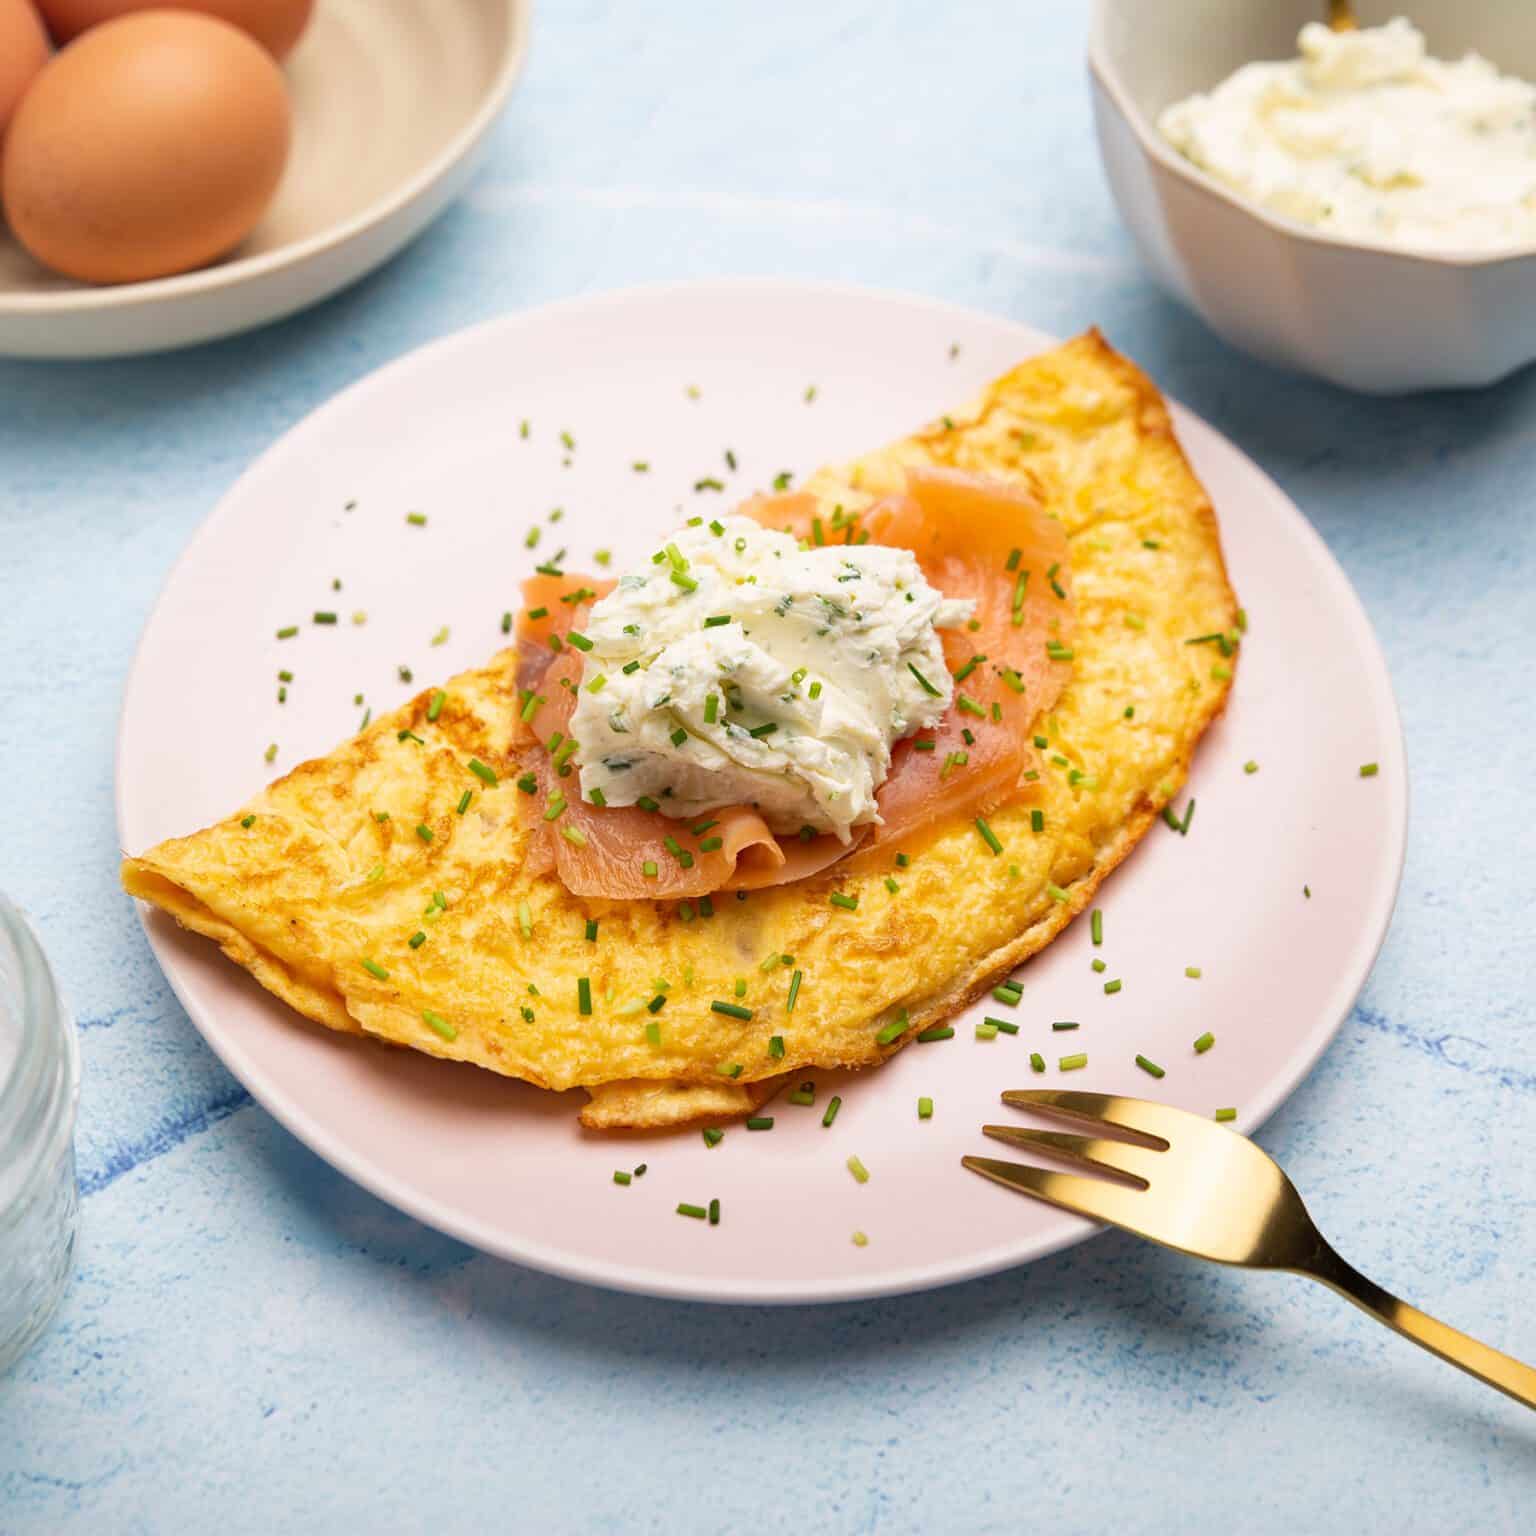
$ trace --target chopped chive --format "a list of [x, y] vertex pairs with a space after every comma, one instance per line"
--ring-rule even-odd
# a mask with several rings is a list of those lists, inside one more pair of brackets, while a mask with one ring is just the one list
[[1215, 1035], [1207, 1030], [1193, 1042], [1193, 1049], [1198, 1054], [1203, 1054], [1210, 1050], [1215, 1042]]
[[1043, 1073], [1046, 1069], [1046, 1063], [1044, 1057], [1038, 1052], [1032, 1052], [1029, 1057], [1031, 1069], [1038, 1073]]
[[799, 1087], [788, 1095], [788, 1102], [801, 1107], [813, 1107], [815, 1101], [814, 1082], [807, 1081], [801, 1083]]
[[[1016, 694], [1023, 694], [1025, 690], [1025, 685], [1019, 673], [1011, 667], [1001, 669], [1000, 676], [1007, 687]], [[1001, 721], [1001, 706], [994, 702], [992, 709], [992, 714], [994, 721]]]
[[936, 750], [936, 741], [932, 739], [926, 739], [924, 740], [914, 740], [912, 744], [913, 750], [927, 752]]
[[520, 901], [517, 910], [517, 915], [520, 932], [524, 938], [531, 938], [533, 929], [532, 924], [531, 910], [527, 901]]
[[418, 824], [415, 830], [418, 837], [425, 843], [431, 843], [434, 839], [435, 834], [432, 829], [423, 824]]
[[1235, 1120], [1236, 1116], [1236, 1109], [1230, 1107], [1216, 1109], [1214, 1113], [1214, 1119], [1218, 1122], [1226, 1123]]
[[284, 640], [295, 637], [299, 632], [299, 628], [295, 625], [279, 628], [276, 632], [276, 638], [280, 640]]
[[1047, 643], [1046, 648], [1048, 658], [1054, 661], [1069, 661], [1074, 659], [1074, 651], [1069, 647], [1062, 645], [1058, 642], [1052, 641]]
[[377, 979], [383, 981], [388, 979], [389, 971], [371, 958], [364, 958], [361, 963], [363, 968]]
[[659, 809], [659, 802], [650, 796], [643, 795], [637, 798], [636, 805], [641, 809], [650, 812], [655, 811]]
[[680, 727], [671, 732], [670, 739], [674, 747], [680, 747], [688, 740], [688, 734], [686, 730]]
[[770, 1116], [754, 1116], [746, 1119], [745, 1124], [746, 1129], [750, 1131], [767, 1131], [772, 1129], [774, 1125], [774, 1118]]
[[895, 863], [898, 868], [907, 868], [910, 864], [910, 856], [904, 852], [898, 852], [895, 856]]
[[627, 1186], [631, 1184], [632, 1179], [632, 1175], [628, 1172], [620, 1170], [613, 1171], [612, 1180], [616, 1185]]
[[1192, 796], [1187, 805], [1184, 815], [1181, 820], [1179, 828], [1181, 835], [1187, 835], [1195, 809], [1196, 802]]
[[516, 782], [517, 788], [526, 794], [532, 795], [537, 792], [538, 785], [536, 776], [531, 773], [521, 776]]
[[1103, 992], [1108, 995], [1118, 994], [1122, 989], [1123, 983], [1121, 979], [1114, 979], [1103, 983]]
[[916, 1037], [918, 1043], [932, 1043], [954, 1037], [955, 1031], [953, 1027], [945, 1025], [930, 1027], [919, 1032]]
[[979, 1040], [994, 1040], [999, 1032], [992, 1024], [983, 1022], [975, 1025], [975, 1038]]
[[737, 977], [734, 982], [733, 987], [734, 995], [739, 999], [745, 997], [747, 990], [747, 983], [745, 978]]
[[670, 572], [670, 578], [673, 583], [689, 593], [697, 589], [698, 583], [696, 579], [682, 570], [675, 569]]
[[1068, 893], [1062, 888], [1052, 883], [1047, 883], [1046, 890], [1051, 899], [1059, 903], [1066, 903], [1069, 899]]
[[1002, 855], [1003, 846], [985, 819], [979, 816], [975, 818], [974, 825], [994, 856]]
[[1039, 833], [1044, 830], [1044, 818], [1043, 811], [1038, 808], [1033, 808], [1030, 813], [1031, 826], [1032, 832]]
[[723, 845], [722, 837], [716, 836], [700, 840], [699, 850], [706, 853], [720, 850]]
[[776, 732], [778, 727], [776, 722], [766, 722], [748, 730], [748, 734], [753, 738], [761, 740]]
[[546, 822], [555, 821], [567, 807], [568, 802], [563, 794], [557, 790], [548, 800], [542, 819]]
[[916, 679], [925, 693], [934, 697], [942, 697], [942, 690], [934, 686], [920, 670], [913, 663], [908, 663], [908, 669]]
[[846, 1161], [847, 1168], [857, 1182], [863, 1184], [868, 1182], [870, 1175], [868, 1170], [857, 1155], [850, 1155]]
[[1091, 968], [1097, 974], [1101, 974], [1107, 969], [1107, 965], [1105, 961], [1096, 957], [1091, 962]]
[[718, 1145], [723, 1139], [725, 1131], [716, 1127], [706, 1127], [701, 1130], [705, 1146], [712, 1148]]
[[578, 1010], [581, 1015], [590, 1015], [592, 1011], [590, 977], [579, 977], [577, 982]]
[[600, 808], [606, 808], [607, 804], [605, 792], [599, 787], [595, 787], [590, 791], [589, 798], [590, 803]]
[[925, 1096], [920, 1096], [917, 1102], [917, 1112], [919, 1120], [927, 1120], [932, 1118], [933, 1112], [933, 1098]]
[[717, 1000], [713, 1000], [710, 1005], [710, 1011], [743, 1021], [751, 1021], [754, 1011], [734, 1003]]
[[812, 700], [819, 699], [822, 692], [822, 685], [820, 681], [813, 681], [810, 685], [808, 691], [808, 697]]
[[709, 1203], [708, 1210], [708, 1223], [712, 1226], [718, 1226], [720, 1221], [721, 1203], [718, 1198], [712, 1198]]
[[775, 1035], [770, 1038], [768, 1045], [768, 1055], [774, 1059], [782, 1059], [785, 1053], [784, 1041], [782, 1035]]
[[476, 758], [471, 758], [467, 765], [468, 769], [489, 786], [496, 786], [499, 781], [497, 772]]
[[908, 1027], [909, 1022], [906, 1010], [902, 1010], [896, 1017], [889, 1021], [879, 1030], [876, 1039], [879, 1046], [889, 1045], [901, 1035]]
[[648, 1044], [654, 1048], [661, 1046], [661, 1032], [659, 1022], [652, 1020], [646, 1024], [645, 1033]]
[[317, 625], [335, 625], [338, 621], [338, 615], [331, 611], [316, 611], [313, 615], [312, 622]]
[[1060, 1057], [1058, 1064], [1059, 1070], [1066, 1071], [1081, 1069], [1086, 1066], [1088, 1058], [1086, 1053], [1076, 1053], [1076, 1054]]
[[263, 756], [265, 762], [269, 764], [273, 762], [276, 758], [278, 749], [276, 743], [271, 743], [265, 750]]
[[987, 1015], [983, 1021], [996, 1030], [1009, 1035], [1016, 1035], [1019, 1031], [1019, 1025], [1014, 1022], [993, 1017]]
[[585, 847], [588, 843], [588, 839], [584, 831], [573, 825], [567, 824], [560, 829], [562, 838], [577, 847]]
[[727, 614], [709, 616], [703, 620], [703, 628], [722, 627], [728, 625], [732, 622], [732, 616]]
[[1010, 573], [1015, 572], [1018, 568], [1020, 563], [1022, 552], [1019, 548], [1014, 548], [1010, 552], [1005, 563], [1005, 570]]
[[856, 911], [859, 903], [859, 897], [851, 896], [841, 892], [834, 892], [829, 895], [829, 900], [832, 905], [844, 910]]
[[900, 887], [893, 877], [887, 875], [884, 879], [883, 883], [890, 894], [894, 895], [899, 893]]
[[993, 990], [992, 995], [995, 1000], [1008, 1006], [1017, 1006], [1021, 998], [1023, 989], [1021, 984], [1010, 981], [998, 984]]
[[1134, 1059], [1137, 1065], [1155, 1079], [1161, 1079], [1166, 1075], [1164, 1069], [1143, 1055], [1137, 1054]]
[[718, 824], [718, 820], [708, 819], [704, 821], [693, 825], [689, 828], [693, 835], [701, 837]]
[[409, 947], [414, 950], [420, 948], [426, 941], [426, 935], [424, 931], [419, 930], [412, 935], [408, 941]]
[[656, 861], [652, 860], [645, 860], [642, 865], [642, 875], [646, 878], [657, 878], [659, 873]]
[[1096, 946], [1101, 945], [1103, 941], [1103, 915], [1101, 909], [1094, 908], [1091, 913], [1090, 923], [1091, 941]]
[[1142, 631], [1146, 628], [1145, 618], [1133, 612], [1128, 612], [1123, 615], [1123, 620], [1126, 627], [1138, 631]]
[[242, 828], [248, 829], [256, 822], [256, 816], [253, 814], [249, 814], [241, 819], [240, 824]]
[[1059, 1032], [1076, 1030], [1081, 1027], [1079, 1021], [1062, 1020], [1060, 1021], [1053, 1021], [1051, 1027], [1053, 1031]]
[[708, 1212], [705, 1207], [687, 1203], [679, 1203], [675, 1212], [680, 1215], [702, 1220], [707, 1219]]
[[734, 1079], [739, 1078], [743, 1070], [741, 1063], [725, 1063], [716, 1068], [718, 1074]]
[[1202, 969], [1197, 966], [1187, 966], [1184, 973], [1187, 979], [1201, 979], [1202, 975]]
[[431, 1009], [422, 1009], [422, 1020], [436, 1033], [447, 1042], [456, 1039], [458, 1032], [457, 1027], [445, 1020]]
[[986, 719], [986, 712], [984, 708], [966, 694], [962, 693], [957, 695], [956, 704], [957, 710], [962, 713], [970, 714], [978, 718]]
[[822, 1120], [823, 1128], [830, 1128], [837, 1116], [842, 1101], [840, 1096], [834, 1095], [829, 1102]]
[[1376, 776], [1379, 771], [1379, 764], [1374, 762], [1361, 765], [1359, 769], [1359, 776], [1362, 778], [1368, 778]]
[[457, 814], [461, 816], [465, 814], [471, 803], [473, 794], [473, 790], [465, 789], [462, 794], [456, 808]]
[[786, 1002], [786, 1013], [793, 1012], [804, 974], [797, 968], [792, 974]]

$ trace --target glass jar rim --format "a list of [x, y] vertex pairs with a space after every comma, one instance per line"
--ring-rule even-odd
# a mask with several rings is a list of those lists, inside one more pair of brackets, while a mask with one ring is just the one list
[[51, 1153], [60, 1141], [72, 1136], [79, 1081], [79, 1057], [75, 1029], [65, 1009], [52, 970], [35, 929], [22, 911], [0, 894], [0, 949], [14, 965], [14, 975], [6, 983], [16, 994], [8, 1000], [20, 1022], [18, 1049], [7, 1076], [0, 1084], [0, 1212], [8, 1205], [7, 1193], [25, 1187], [33, 1165]]

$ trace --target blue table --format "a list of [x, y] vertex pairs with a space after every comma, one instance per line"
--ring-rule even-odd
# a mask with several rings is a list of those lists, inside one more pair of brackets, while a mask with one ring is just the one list
[[1386, 645], [1405, 717], [1415, 799], [1406, 881], [1392, 935], [1364, 997], [1322, 1066], [1260, 1136], [1291, 1170], [1326, 1229], [1365, 1271], [1476, 1334], [1536, 1359], [1536, 1055], [1531, 812], [1536, 374], [1481, 395], [1378, 403], [1281, 376], [1235, 356], [1150, 287], [1116, 218], [1096, 163], [1082, 70], [1083, 10], [1041, 3], [759, 5], [553, 0], [542, 7], [531, 68], [469, 196], [408, 253], [353, 291], [278, 328], [179, 355], [81, 366], [0, 364], [0, 727], [5, 781], [0, 884], [35, 914], [79, 1014], [86, 1074], [79, 1134], [84, 1229], [78, 1269], [56, 1325], [0, 1388], [0, 1531], [794, 1531], [1189, 1530], [1202, 1523], [1246, 1532], [1529, 1531], [1536, 1502], [1536, 1423], [1303, 1282], [1210, 1269], [1117, 1235], [982, 1283], [876, 1304], [782, 1311], [688, 1307], [610, 1295], [490, 1261], [413, 1223], [347, 1183], [277, 1127], [217, 1065], [166, 988], [117, 880], [111, 761], [119, 695], [137, 635], [169, 564], [218, 496], [261, 447], [341, 386], [417, 344], [510, 307], [646, 279], [747, 272], [838, 278], [945, 295], [1068, 334], [1092, 322], [1275, 474], [1313, 519], [1355, 581]]

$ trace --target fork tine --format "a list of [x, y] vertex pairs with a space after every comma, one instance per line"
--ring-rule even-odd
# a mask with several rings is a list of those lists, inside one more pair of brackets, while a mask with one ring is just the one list
[[1093, 1220], [1115, 1223], [1139, 1232], [1138, 1219], [1146, 1214], [1145, 1205], [1138, 1211], [1138, 1204], [1147, 1198], [1142, 1191], [1124, 1185], [997, 1159], [965, 1156], [961, 1165], [995, 1182]]
[[1131, 1179], [1142, 1189], [1146, 1189], [1162, 1152], [1122, 1141], [1089, 1137], [1068, 1133], [1011, 1126], [983, 1125], [983, 1133], [996, 1139], [1031, 1150], [1042, 1151], [1096, 1170], [1100, 1170]]
[[1168, 1150], [1172, 1134], [1193, 1119], [1183, 1112], [1145, 1100], [1130, 1097], [1063, 1089], [1006, 1090], [1001, 1096], [1004, 1103], [1081, 1123], [1111, 1126], [1137, 1140], [1140, 1145], [1160, 1151]]

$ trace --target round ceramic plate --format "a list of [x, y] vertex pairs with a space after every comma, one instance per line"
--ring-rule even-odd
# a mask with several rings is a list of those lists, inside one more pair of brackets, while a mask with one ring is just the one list
[[98, 357], [159, 350], [205, 341], [274, 321], [335, 292], [378, 266], [423, 229], [466, 184], [480, 147], [516, 83], [527, 51], [530, 0], [319, 0], [310, 26], [285, 65], [293, 107], [293, 150], [277, 195], [253, 234], [230, 257], [201, 270], [153, 281], [101, 288], [81, 284], [42, 269], [0, 225], [0, 354], [24, 357]]
[[[1152, 1096], [1206, 1114], [1230, 1105], [1250, 1130], [1298, 1084], [1341, 1025], [1374, 959], [1389, 920], [1405, 846], [1406, 784], [1400, 728], [1384, 661], [1356, 596], [1307, 521], [1260, 470], [1198, 418], [1177, 409], [1178, 432], [1218, 509], [1232, 577], [1252, 619], [1232, 706], [1201, 747], [1190, 787], [1199, 809], [1185, 837], [1159, 824], [1102, 890], [1104, 947], [1079, 922], [1027, 966], [1019, 1035], [976, 1042], [968, 1015], [948, 1043], [913, 1046], [864, 1076], [817, 1075], [817, 1108], [777, 1103], [771, 1135], [732, 1127], [716, 1149], [686, 1134], [599, 1136], [578, 1129], [579, 1092], [562, 1096], [316, 1027], [295, 1016], [205, 942], [148, 911], [146, 929], [166, 974], [199, 1030], [256, 1099], [319, 1154], [387, 1201], [493, 1254], [599, 1284], [670, 1296], [733, 1301], [821, 1301], [919, 1289], [1021, 1263], [1089, 1235], [1091, 1225], [988, 1184], [960, 1167], [1005, 1088], [1055, 1083], [1062, 1038], [1090, 1059], [1067, 1085]], [[496, 320], [408, 355], [347, 390], [287, 434], [228, 493], [177, 564], [147, 626], [125, 695], [117, 773], [120, 840], [132, 851], [223, 817], [273, 774], [330, 748], [362, 719], [495, 651], [523, 574], [561, 545], [575, 570], [606, 546], [619, 569], [683, 516], [716, 510], [785, 469], [802, 473], [907, 432], [1051, 341], [1023, 325], [921, 299], [824, 286], [742, 281], [668, 287], [574, 300]], [[718, 1196], [724, 1213], [718, 1228], [673, 1213]], [[1125, 987], [1110, 997], [1088, 962], [1097, 953]], [[1156, 1084], [1132, 1064], [1140, 1051], [1168, 1068]], [[832, 1091], [844, 1098], [836, 1124], [824, 1130], [821, 1111]], [[649, 1171], [623, 1188], [610, 1175], [644, 1162]], [[340, 626], [309, 624], [315, 609], [341, 610]], [[862, 1186], [844, 1168], [853, 1153], [872, 1173]], [[1052, 1037], [1050, 1020], [1080, 1019], [1077, 1034]], [[1044, 1078], [1028, 1070], [1034, 1048], [1054, 1061]], [[275, 699], [279, 668], [294, 672], [285, 705]], [[1217, 1047], [1196, 1057], [1190, 1043], [1209, 1028]], [[933, 1119], [918, 1122], [917, 1096], [935, 1099]], [[544, 526], [537, 556], [525, 548], [526, 530]]]

